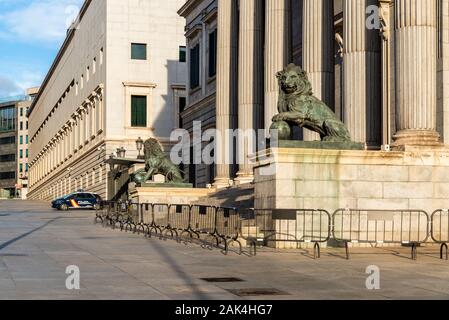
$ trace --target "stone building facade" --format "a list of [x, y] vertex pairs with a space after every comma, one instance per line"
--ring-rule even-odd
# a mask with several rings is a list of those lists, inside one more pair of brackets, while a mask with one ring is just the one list
[[15, 197], [15, 187], [17, 175], [16, 169], [17, 165], [16, 152], [17, 154], [17, 114], [16, 101], [5, 101], [0, 104], [0, 198], [6, 198]]
[[[308, 73], [315, 95], [327, 103], [348, 127], [354, 141], [365, 143], [367, 151], [394, 148], [404, 150], [420, 146], [435, 147], [449, 143], [449, 0], [189, 0], [178, 12], [186, 19], [186, 30], [189, 77], [195, 85], [188, 84], [187, 105], [182, 114], [184, 127], [191, 131], [192, 121], [201, 120], [204, 129], [215, 127], [221, 132], [229, 128], [251, 129], [266, 128], [271, 124], [271, 118], [276, 113], [278, 89], [275, 73], [291, 62], [301, 65]], [[190, 176], [199, 187], [213, 181], [217, 187], [227, 186], [232, 179], [241, 184], [252, 180], [252, 169], [250, 163], [237, 166], [220, 164], [212, 167], [203, 165], [189, 166]], [[306, 131], [297, 133], [298, 138], [316, 141], [317, 135]], [[216, 45], [216, 59], [210, 59], [210, 47]], [[216, 74], [212, 77], [207, 72], [214, 69], [209, 63], [216, 63]], [[245, 156], [250, 156], [250, 150], [242, 150]], [[216, 38], [209, 36], [216, 29]]]
[[179, 126], [179, 111], [184, 99], [186, 66], [184, 61], [185, 43], [183, 32], [184, 21], [175, 13], [182, 4], [183, 0], [156, 0], [134, 1], [106, 0], [85, 0], [77, 19], [69, 30], [66, 39], [49, 71], [29, 112], [30, 126], [30, 185], [29, 198], [49, 200], [80, 189], [89, 192], [94, 192], [106, 198], [107, 194], [109, 167], [103, 162], [119, 148], [125, 147], [127, 157], [137, 157], [136, 139], [158, 138], [163, 145], [168, 145], [171, 132]]
[[28, 188], [28, 178], [29, 166], [28, 162], [29, 150], [29, 141], [28, 128], [29, 124], [27, 116], [27, 112], [37, 92], [38, 88], [27, 89], [26, 95], [0, 99], [0, 198], [8, 198], [12, 197], [26, 199]]

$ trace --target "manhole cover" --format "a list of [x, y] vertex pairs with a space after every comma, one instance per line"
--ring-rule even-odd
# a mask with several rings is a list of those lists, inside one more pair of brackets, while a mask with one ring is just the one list
[[222, 283], [237, 282], [241, 282], [245, 281], [239, 278], [231, 277], [223, 277], [221, 278], [201, 278], [201, 280], [203, 280], [207, 282], [216, 283]]
[[226, 290], [233, 294], [241, 297], [254, 296], [272, 296], [289, 295], [289, 293], [284, 292], [277, 289], [271, 288], [246, 288], [244, 289], [230, 289]]

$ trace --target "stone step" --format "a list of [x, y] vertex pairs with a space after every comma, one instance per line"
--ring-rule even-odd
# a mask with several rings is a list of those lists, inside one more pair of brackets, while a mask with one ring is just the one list
[[218, 206], [236, 207], [243, 208], [250, 208], [254, 206], [254, 185], [250, 184], [246, 184], [225, 189], [221, 189], [205, 198], [199, 199], [195, 204], [211, 205]]

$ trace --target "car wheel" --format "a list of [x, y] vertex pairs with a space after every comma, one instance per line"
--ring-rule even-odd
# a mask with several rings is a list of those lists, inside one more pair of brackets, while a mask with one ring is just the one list
[[59, 209], [63, 211], [67, 211], [69, 209], [67, 205], [68, 204], [62, 204]]

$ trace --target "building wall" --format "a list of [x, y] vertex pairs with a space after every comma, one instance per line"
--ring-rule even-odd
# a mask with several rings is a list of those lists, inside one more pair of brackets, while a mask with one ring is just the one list
[[27, 115], [28, 110], [31, 105], [31, 99], [28, 101], [22, 101], [17, 104], [17, 152], [16, 150], [17, 163], [16, 172], [17, 170], [16, 183], [18, 187], [19, 187], [17, 191], [21, 199], [26, 199], [28, 190], [28, 180], [29, 164], [28, 160], [29, 156], [29, 133], [28, 131], [29, 123]]
[[[102, 162], [98, 148], [104, 144], [104, 131], [95, 133], [93, 139], [89, 137], [87, 143], [81, 140], [80, 134], [82, 125], [85, 125], [87, 118], [78, 119], [72, 126], [71, 134], [58, 141], [53, 141], [63, 128], [69, 123], [92, 93], [99, 88], [104, 86], [106, 79], [106, 0], [86, 1], [88, 7], [83, 14], [76, 28], [67, 39], [60, 52], [60, 57], [55, 62], [53, 69], [48, 76], [47, 82], [41, 89], [29, 116], [29, 135], [31, 140], [30, 153], [31, 166], [30, 171], [30, 186], [29, 199], [44, 199], [48, 200], [54, 197], [51, 190], [71, 179], [79, 179], [91, 170], [97, 169]], [[90, 153], [96, 153], [96, 163], [89, 163], [84, 160]], [[104, 189], [105, 182], [99, 184], [98, 189]], [[80, 166], [84, 169], [80, 171], [71, 169]], [[79, 143], [73, 143], [75, 134]], [[100, 129], [104, 129], [104, 122], [101, 121]], [[73, 185], [70, 191], [77, 190]], [[96, 189], [91, 186], [88, 191]]]
[[[128, 157], [135, 157], [137, 153], [135, 141], [139, 136], [145, 139], [151, 136], [159, 138], [163, 144], [168, 145], [169, 135], [177, 124], [173, 85], [177, 85], [177, 95], [183, 95], [179, 92], [185, 80], [185, 63], [179, 63], [179, 47], [184, 44], [182, 20], [176, 15], [176, 10], [181, 4], [181, 0], [169, 0], [162, 2], [155, 0], [139, 1], [100, 0], [85, 2], [76, 31], [68, 39], [46, 85], [41, 91], [30, 117], [30, 134], [32, 138], [31, 157], [32, 161], [30, 198], [48, 200], [81, 189], [107, 197], [107, 168], [104, 164], [105, 159], [119, 147], [125, 147]], [[131, 128], [131, 94], [148, 95], [148, 117], [147, 128]], [[131, 59], [131, 43], [147, 43], [147, 60], [141, 61]]]
[[[107, 12], [107, 66], [106, 101], [107, 105], [106, 118], [107, 126], [106, 131], [107, 139], [130, 139], [133, 143], [139, 136], [143, 138], [155, 137], [167, 142], [172, 131], [177, 128], [177, 111], [173, 105], [174, 90], [170, 87], [174, 84], [185, 84], [186, 70], [186, 63], [179, 63], [179, 46], [185, 46], [184, 27], [183, 19], [177, 15], [177, 9], [185, 2], [181, 0], [167, 0], [163, 1], [153, 0], [141, 1], [131, 0], [121, 1], [108, 1]], [[129, 114], [130, 95], [134, 93], [145, 94], [149, 97], [148, 101], [150, 114], [148, 128], [131, 128]], [[131, 43], [147, 44], [147, 60], [131, 60]]]
[[31, 104], [31, 96], [24, 95], [19, 97], [22, 100], [0, 103], [0, 110], [13, 109], [13, 126], [10, 131], [0, 127], [0, 174], [8, 173], [13, 176], [10, 178], [2, 178], [0, 175], [0, 198], [5, 197], [18, 197], [24, 199], [26, 198], [28, 181], [27, 180], [27, 166], [28, 162], [27, 151], [29, 147], [27, 138], [28, 132], [28, 126], [26, 112]]
[[0, 122], [0, 198], [7, 198], [13, 196], [15, 191], [17, 159], [16, 155], [17, 151], [16, 144], [17, 136], [16, 125], [17, 123], [16, 102], [8, 102], [0, 104], [0, 112], [6, 113], [6, 109], [13, 110], [13, 126], [10, 131], [8, 126], [2, 126]]
[[[216, 87], [216, 77], [209, 77], [208, 71], [209, 65], [208, 59], [212, 44], [209, 41], [209, 34], [217, 28], [217, 0], [206, 0], [198, 2], [190, 1], [191, 5], [185, 15], [185, 19], [183, 23], [186, 27], [187, 49], [187, 60], [189, 63], [190, 54], [190, 50], [199, 44], [200, 46], [200, 61], [199, 65], [200, 75], [199, 86], [192, 89], [188, 78], [187, 82], [188, 94], [187, 106], [185, 110], [181, 115], [183, 120], [183, 129], [187, 130], [193, 139], [193, 121], [201, 122], [201, 128], [203, 132], [216, 127], [216, 101], [215, 97]], [[195, 187], [204, 187], [208, 184], [214, 182], [215, 174], [215, 166], [203, 164], [189, 165], [185, 165], [183, 169], [187, 181], [194, 183]], [[208, 142], [203, 142], [202, 146], [208, 145]]]

